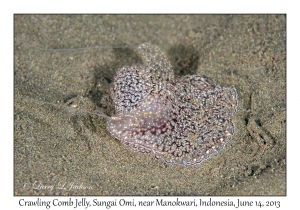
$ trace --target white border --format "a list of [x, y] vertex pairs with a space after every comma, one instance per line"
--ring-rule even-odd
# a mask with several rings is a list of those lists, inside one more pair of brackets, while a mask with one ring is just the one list
[[[300, 109], [299, 98], [299, 76], [300, 72], [299, 61], [299, 26], [300, 16], [297, 4], [293, 4], [294, 1], [265, 1], [261, 0], [243, 1], [238, 0], [232, 1], [224, 1], [220, 0], [216, 1], [161, 1], [156, 0], [148, 1], [74, 1], [63, 1], [59, 0], [47, 1], [16, 1], [1, 3], [1, 68], [0, 72], [1, 98], [1, 147], [1, 185], [1, 206], [5, 209], [16, 209], [20, 208], [18, 201], [22, 198], [20, 197], [13, 197], [13, 14], [18, 13], [126, 13], [229, 13], [287, 13], [287, 103], [287, 139], [287, 164], [288, 168], [287, 175], [287, 197], [240, 197], [240, 199], [247, 200], [280, 200], [282, 204], [281, 208], [286, 209], [288, 206], [295, 207], [300, 205], [298, 199], [299, 180], [298, 177], [300, 173], [299, 166], [299, 140], [297, 131], [299, 126], [298, 122]], [[217, 197], [220, 199], [238, 199], [235, 197]], [[143, 197], [142, 200], [156, 199], [152, 197]], [[58, 197], [42, 197], [45, 199], [51, 200]], [[179, 197], [183, 199], [189, 200], [193, 197]], [[112, 197], [101, 197], [104, 199], [112, 199]], [[38, 197], [30, 197], [35, 200]], [[94, 197], [88, 197], [91, 201]], [[136, 197], [136, 199], [141, 199], [141, 197]], [[123, 197], [117, 197], [118, 200]]]

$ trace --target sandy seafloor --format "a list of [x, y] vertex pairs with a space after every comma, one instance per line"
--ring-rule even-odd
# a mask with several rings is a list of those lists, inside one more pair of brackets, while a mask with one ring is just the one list
[[[14, 195], [211, 195], [286, 195], [286, 15], [15, 15], [14, 38]], [[136, 55], [134, 49], [138, 44], [149, 42], [158, 46], [168, 55], [177, 75], [196, 74], [209, 78], [215, 84], [235, 87], [238, 93], [238, 113], [232, 118], [236, 128], [235, 134], [225, 149], [205, 162], [194, 166], [186, 166], [170, 165], [154, 158], [153, 154], [148, 155], [136, 152], [112, 137], [106, 129], [105, 120], [84, 111], [96, 111], [111, 115], [114, 111], [109, 95], [109, 87], [112, 83], [114, 74], [119, 67], [141, 63], [141, 59]], [[91, 189], [63, 190], [58, 187], [59, 183], [65, 183], [65, 189], [69, 188], [72, 182], [78, 185], [91, 186]], [[41, 187], [54, 186], [52, 190]]]

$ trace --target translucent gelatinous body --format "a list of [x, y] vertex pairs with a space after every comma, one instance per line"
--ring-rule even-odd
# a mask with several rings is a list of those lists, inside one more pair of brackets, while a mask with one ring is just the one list
[[115, 105], [116, 115], [110, 118], [107, 123], [108, 130], [112, 135], [123, 143], [140, 152], [147, 153], [151, 152], [155, 154], [155, 157], [169, 163], [176, 164], [191, 165], [199, 163], [220, 152], [230, 140], [234, 133], [234, 126], [230, 118], [235, 114], [237, 106], [237, 97], [236, 90], [232, 88], [227, 88], [214, 85], [208, 80], [197, 75], [189, 75], [182, 77], [175, 77], [172, 68], [168, 59], [158, 47], [148, 44], [143, 44], [138, 47], [138, 53], [143, 59], [145, 66], [140, 66], [124, 67], [118, 70], [114, 80], [114, 85], [111, 89], [111, 94]]

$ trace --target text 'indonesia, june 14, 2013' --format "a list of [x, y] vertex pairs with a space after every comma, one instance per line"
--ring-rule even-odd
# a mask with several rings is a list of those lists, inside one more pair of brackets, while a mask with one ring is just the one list
[[86, 209], [92, 207], [105, 207], [106, 209], [110, 209], [117, 206], [121, 207], [125, 206], [130, 207], [140, 207], [153, 206], [168, 207], [172, 206], [193, 207], [202, 207], [206, 206], [229, 207], [239, 208], [244, 207], [261, 207], [259, 208], [267, 207], [280, 208], [280, 201], [276, 200], [265, 201], [253, 200], [254, 201], [249, 200], [233, 199], [219, 200], [210, 198], [204, 199], [193, 199], [187, 200], [176, 198], [170, 199], [162, 198], [158, 198], [150, 200], [134, 199], [121, 199], [103, 200], [99, 199], [77, 198], [72, 198], [64, 199], [59, 198], [51, 200], [44, 200], [40, 198], [33, 200], [23, 198], [19, 200], [19, 206], [26, 207], [30, 207], [35, 206], [44, 207], [49, 210], [52, 207], [62, 207], [71, 206], [74, 208], [84, 208]]

